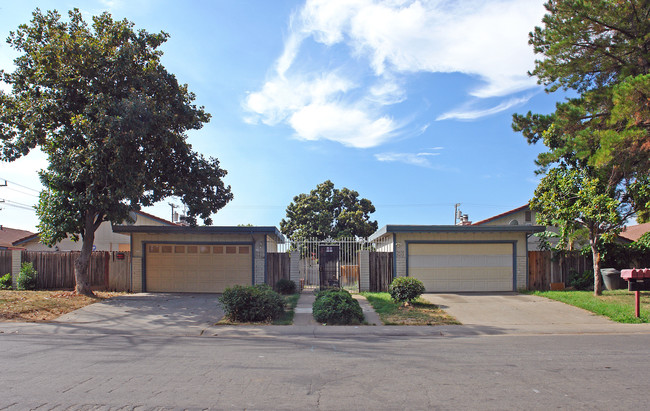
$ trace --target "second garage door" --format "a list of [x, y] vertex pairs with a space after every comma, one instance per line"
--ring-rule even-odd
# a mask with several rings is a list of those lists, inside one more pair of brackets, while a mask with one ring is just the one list
[[145, 276], [146, 292], [180, 292], [219, 293], [234, 285], [252, 285], [252, 261], [250, 245], [211, 245], [189, 244], [147, 244], [146, 249]]
[[427, 292], [473, 292], [512, 291], [514, 274], [513, 263], [513, 243], [456, 243], [454, 244], [409, 244], [408, 251], [408, 275], [421, 280], [424, 284]]

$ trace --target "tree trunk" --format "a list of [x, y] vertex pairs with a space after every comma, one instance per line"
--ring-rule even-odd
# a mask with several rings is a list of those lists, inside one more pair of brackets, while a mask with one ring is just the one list
[[94, 242], [95, 227], [94, 220], [94, 213], [87, 211], [86, 214], [84, 223], [85, 227], [82, 237], [82, 246], [80, 255], [74, 263], [75, 284], [75, 291], [77, 294], [89, 296], [95, 296], [90, 286], [88, 272], [88, 268]]
[[600, 269], [601, 256], [597, 248], [597, 236], [593, 235], [590, 235], [590, 244], [592, 252], [593, 261], [594, 279], [594, 295], [598, 296], [602, 295], [602, 279]]

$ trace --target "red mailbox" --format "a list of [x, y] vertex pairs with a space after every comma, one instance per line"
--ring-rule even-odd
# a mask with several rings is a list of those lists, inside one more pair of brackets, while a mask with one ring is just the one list
[[640, 291], [645, 291], [650, 290], [650, 269], [647, 268], [643, 269], [627, 269], [621, 270], [621, 277], [628, 282], [628, 291], [635, 291], [635, 314], [637, 318], [640, 316]]
[[627, 281], [636, 280], [650, 279], [650, 269], [627, 269], [621, 270], [621, 278]]

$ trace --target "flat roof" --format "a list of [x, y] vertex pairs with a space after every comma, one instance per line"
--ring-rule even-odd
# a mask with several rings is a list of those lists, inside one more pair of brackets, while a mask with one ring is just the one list
[[533, 233], [545, 231], [546, 227], [542, 226], [525, 225], [513, 226], [508, 225], [480, 226], [468, 225], [464, 226], [454, 225], [386, 225], [370, 236], [368, 240], [372, 241], [384, 235], [391, 233], [430, 233], [451, 232], [455, 233], [474, 232], [522, 232]]
[[275, 226], [255, 226], [251, 227], [241, 226], [181, 226], [177, 225], [171, 226], [158, 226], [136, 225], [113, 225], [113, 231], [117, 233], [158, 233], [181, 234], [265, 234], [275, 236], [280, 242], [284, 242], [285, 238]]

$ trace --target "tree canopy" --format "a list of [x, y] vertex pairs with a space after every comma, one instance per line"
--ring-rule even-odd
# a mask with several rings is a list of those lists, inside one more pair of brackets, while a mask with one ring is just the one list
[[573, 226], [588, 227], [594, 260], [594, 290], [597, 295], [601, 292], [599, 257], [596, 244], [602, 236], [617, 232], [634, 212], [643, 218], [650, 206], [647, 195], [650, 165], [650, 35], [650, 3], [642, 0], [621, 1], [615, 0], [555, 0], [544, 4], [547, 10], [542, 27], [535, 27], [528, 41], [543, 58], [538, 60], [532, 73], [549, 93], [561, 89], [571, 91], [572, 96], [557, 104], [554, 113], [513, 115], [513, 130], [522, 132], [530, 144], [541, 142], [549, 149], [536, 158], [540, 174], [547, 173], [537, 189], [531, 205], [545, 223], [559, 226], [565, 237]]
[[210, 216], [232, 199], [231, 189], [221, 181], [226, 174], [216, 158], [207, 158], [193, 151], [187, 140], [187, 131], [200, 129], [211, 116], [193, 103], [195, 96], [162, 66], [159, 48], [169, 37], [167, 33], [149, 33], [144, 30], [134, 31], [134, 24], [126, 20], [116, 21], [107, 12], [92, 18], [92, 24], [85, 23], [78, 9], [70, 11], [67, 23], [56, 10], [43, 13], [37, 8], [30, 23], [20, 25], [6, 41], [22, 54], [14, 60], [17, 69], [12, 73], [0, 72], [2, 80], [11, 86], [11, 94], [0, 92], [0, 145], [2, 161], [13, 161], [38, 147], [48, 156], [49, 166], [39, 174], [44, 187], [37, 208], [40, 219], [41, 240], [52, 245], [68, 235], [83, 238], [82, 254], [75, 266], [78, 292], [89, 293], [84, 274], [96, 230], [103, 221], [119, 223], [129, 218], [129, 211], [150, 205], [169, 196], [179, 197], [188, 208], [189, 221], [195, 225], [198, 216], [210, 225]]
[[376, 211], [370, 200], [360, 197], [358, 192], [347, 188], [337, 189], [331, 181], [327, 180], [319, 185], [308, 194], [300, 194], [296, 196], [286, 209], [286, 218], [279, 223], [282, 233], [293, 239], [302, 238], [313, 238], [321, 240], [330, 238], [335, 239], [346, 237], [367, 237], [376, 231], [378, 226], [376, 221], [370, 221], [370, 214]]

